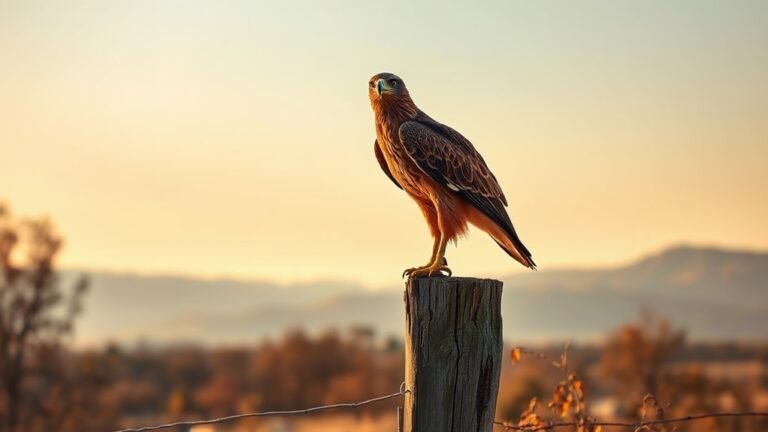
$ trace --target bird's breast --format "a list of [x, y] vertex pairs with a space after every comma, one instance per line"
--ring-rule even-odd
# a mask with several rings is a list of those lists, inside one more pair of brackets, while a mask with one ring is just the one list
[[390, 171], [395, 178], [405, 191], [412, 195], [421, 196], [426, 196], [422, 186], [423, 183], [422, 178], [424, 174], [410, 157], [397, 135], [388, 131], [379, 131], [377, 127], [377, 137], [381, 145], [381, 149]]

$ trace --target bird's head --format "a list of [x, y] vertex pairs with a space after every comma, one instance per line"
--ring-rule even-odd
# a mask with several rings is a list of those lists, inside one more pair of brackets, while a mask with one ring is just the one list
[[368, 85], [369, 98], [375, 111], [388, 111], [392, 109], [412, 111], [415, 113], [415, 106], [405, 85], [402, 79], [391, 73], [379, 73], [370, 78]]
[[408, 90], [400, 77], [390, 73], [380, 73], [373, 76], [369, 81], [369, 95], [372, 99], [398, 97], [397, 96], [408, 95]]

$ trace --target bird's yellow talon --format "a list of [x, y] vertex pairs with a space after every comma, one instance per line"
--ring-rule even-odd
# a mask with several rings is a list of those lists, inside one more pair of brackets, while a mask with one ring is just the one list
[[426, 266], [415, 267], [404, 270], [402, 274], [402, 278], [407, 276], [410, 278], [413, 273], [419, 271], [426, 269], [430, 267], [430, 265], [424, 265]]
[[422, 268], [418, 268], [408, 273], [408, 278], [410, 279], [418, 277], [430, 277], [439, 275], [448, 277], [452, 276], [452, 272], [448, 266], [442, 265], [432, 265]]

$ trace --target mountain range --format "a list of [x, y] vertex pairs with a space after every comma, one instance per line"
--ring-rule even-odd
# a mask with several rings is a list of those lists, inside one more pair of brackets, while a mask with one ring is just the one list
[[[768, 334], [768, 253], [685, 246], [677, 246], [615, 268], [548, 270], [500, 277], [504, 284], [502, 311], [505, 340], [532, 342], [597, 339], [624, 323], [638, 319], [640, 311], [646, 310], [668, 319], [676, 326], [684, 328], [692, 339], [745, 340], [764, 339]], [[112, 342], [130, 344], [138, 342], [157, 343], [193, 343], [214, 345], [247, 343], [278, 336], [290, 328], [303, 328], [312, 331], [361, 325], [371, 326], [380, 335], [402, 336], [403, 322], [402, 286], [373, 291], [361, 285], [332, 281], [284, 285], [267, 282], [138, 275], [126, 273], [86, 272], [91, 280], [82, 315], [76, 325], [76, 344], [90, 345]], [[64, 271], [66, 279], [80, 272]]]

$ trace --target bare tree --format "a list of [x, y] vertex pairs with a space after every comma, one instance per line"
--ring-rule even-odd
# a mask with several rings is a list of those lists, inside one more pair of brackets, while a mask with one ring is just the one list
[[[31, 421], [42, 404], [39, 389], [50, 385], [37, 383], [34, 389], [27, 392], [25, 386], [48, 355], [60, 345], [62, 338], [71, 332], [73, 322], [80, 310], [81, 300], [87, 288], [87, 280], [81, 277], [69, 289], [65, 289], [54, 269], [54, 261], [62, 246], [62, 240], [47, 218], [17, 220], [13, 218], [6, 206], [0, 202], [0, 418], [4, 419], [0, 425], [0, 432], [30, 431], [25, 422]], [[33, 397], [34, 390], [38, 390], [37, 396]]]

